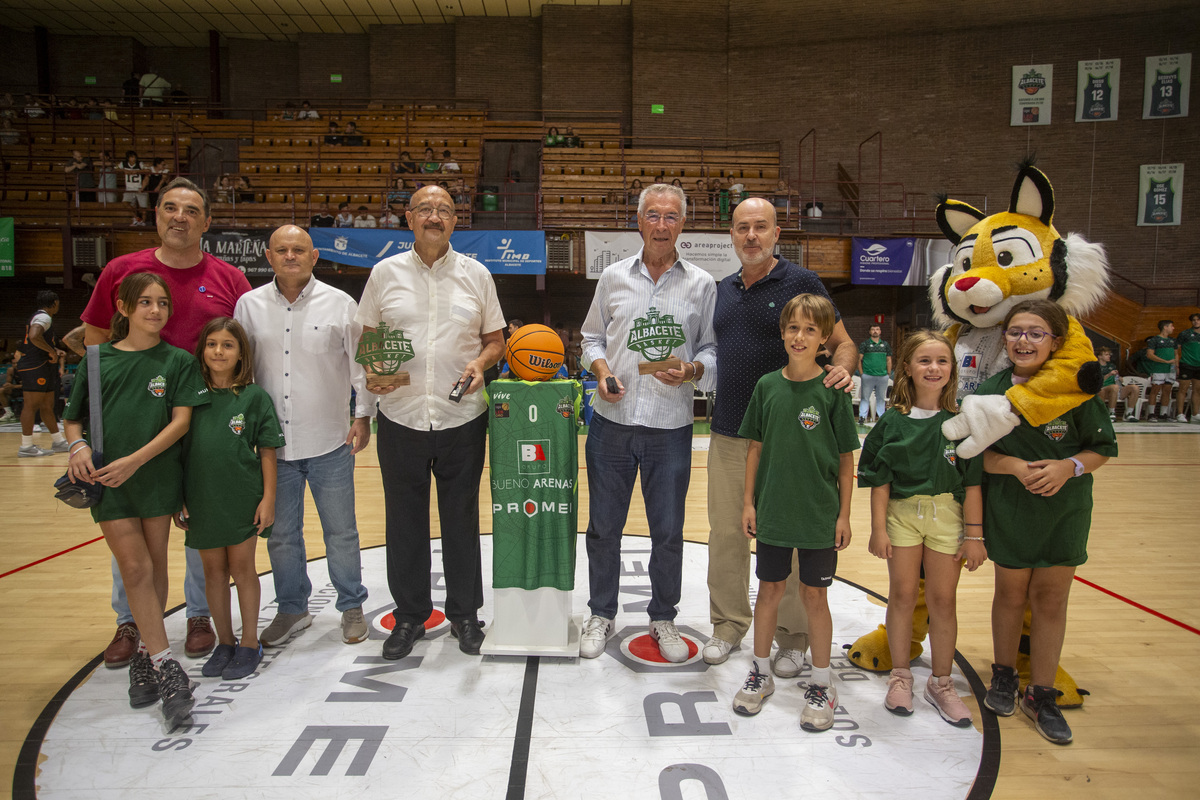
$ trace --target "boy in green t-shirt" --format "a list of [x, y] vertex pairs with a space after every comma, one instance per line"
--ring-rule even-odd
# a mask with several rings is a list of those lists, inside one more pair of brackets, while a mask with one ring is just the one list
[[1176, 339], [1176, 343], [1180, 349], [1178, 366], [1177, 407], [1176, 423], [1188, 421], [1185, 415], [1189, 395], [1188, 390], [1190, 385], [1191, 424], [1200, 424], [1200, 313], [1194, 313], [1189, 316], [1190, 328], [1182, 332]]
[[1169, 408], [1171, 384], [1168, 378], [1171, 371], [1179, 362], [1177, 344], [1172, 337], [1174, 333], [1174, 323], [1170, 320], [1160, 320], [1158, 324], [1159, 334], [1147, 340], [1145, 361], [1151, 382], [1147, 395], [1149, 410], [1147, 420], [1151, 422], [1158, 422], [1160, 418], [1170, 422]]
[[743, 525], [746, 537], [758, 539], [756, 574], [761, 582], [754, 611], [754, 657], [748, 677], [732, 703], [736, 713], [755, 715], [775, 688], [768, 664], [780, 604], [791, 568], [793, 550], [797, 551], [801, 598], [808, 615], [812, 673], [805, 692], [806, 704], [801, 715], [801, 728], [814, 732], [832, 728], [838, 700], [830, 671], [833, 626], [826, 595], [836, 569], [837, 553], [851, 542], [849, 518], [854, 473], [852, 452], [860, 446], [851, 401], [846, 393], [824, 387], [823, 370], [816, 362], [817, 353], [836, 325], [833, 305], [824, 297], [802, 293], [788, 302], [780, 314], [780, 330], [790, 360], [782, 370], [766, 374], [756, 385], [738, 434], [750, 442], [746, 462]]
[[1115, 408], [1118, 398], [1124, 402], [1125, 410], [1125, 421], [1129, 422], [1138, 420], [1135, 414], [1137, 396], [1141, 388], [1134, 384], [1121, 386], [1119, 382], [1119, 373], [1116, 366], [1110, 362], [1113, 352], [1111, 348], [1104, 346], [1097, 351], [1097, 358], [1100, 366], [1102, 385], [1098, 394], [1107, 406], [1109, 410], [1110, 421], [1115, 421]]

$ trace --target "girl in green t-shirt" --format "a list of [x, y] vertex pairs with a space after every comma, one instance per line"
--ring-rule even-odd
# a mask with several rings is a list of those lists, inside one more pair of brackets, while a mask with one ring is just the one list
[[871, 486], [872, 533], [868, 550], [877, 557], [887, 559], [890, 582], [887, 612], [887, 631], [893, 666], [884, 705], [892, 713], [905, 716], [913, 714], [913, 676], [909, 666], [913, 619], [923, 567], [930, 624], [932, 670], [922, 695], [950, 725], [970, 727], [972, 716], [955, 689], [951, 675], [957, 635], [956, 596], [962, 561], [973, 572], [987, 559], [982, 530], [981, 472], [956, 456], [953, 444], [942, 433], [942, 424], [956, 413], [957, 367], [951, 342], [941, 333], [918, 331], [903, 341], [898, 354], [892, 404], [866, 438], [858, 468], [859, 486]]
[[208, 392], [190, 355], [162, 341], [160, 334], [172, 313], [171, 293], [162, 277], [148, 273], [133, 273], [120, 282], [111, 326], [113, 341], [99, 346], [102, 413], [104, 425], [103, 466], [97, 466], [82, 430], [89, 409], [87, 369], [82, 365], [64, 416], [70, 449], [68, 472], [73, 480], [104, 485], [102, 500], [91, 510], [118, 564], [133, 616], [142, 638], [138, 651], [130, 661], [129, 703], [136, 709], [162, 700], [162, 713], [169, 730], [188, 717], [194, 704], [193, 684], [172, 655], [163, 620], [168, 588], [167, 551], [170, 520], [181, 504], [181, 468], [178, 441], [187, 432], [193, 407], [208, 403]]
[[[184, 508], [175, 518], [179, 527], [187, 531], [186, 545], [200, 551], [205, 575], [206, 596], [220, 642], [202, 668], [202, 676], [238, 681], [254, 672], [262, 658], [262, 647], [256, 634], [261, 590], [255, 562], [257, 536], [269, 536], [275, 513], [276, 477], [276, 449], [285, 443], [270, 396], [253, 382], [252, 360], [247, 335], [240, 324], [227, 316], [210, 320], [199, 334], [196, 355], [213, 401], [196, 413], [184, 447]], [[229, 577], [236, 583], [243, 630], [240, 642], [233, 633]]]
[[[1015, 667], [1027, 603], [1031, 610], [1030, 681], [1018, 704], [1044, 738], [1056, 744], [1069, 744], [1073, 736], [1056, 703], [1058, 692], [1053, 686], [1065, 635], [1068, 599], [1077, 565], [1085, 560], [1092, 505], [1092, 473], [1117, 453], [1111, 423], [1102, 401], [1095, 397], [1043, 426], [1034, 427], [1023, 421], [984, 453], [985, 485], [985, 520], [989, 556], [995, 564], [995, 590], [992, 611], [994, 661], [993, 677], [983, 704], [1003, 717], [1014, 714], [1020, 685]], [[994, 375], [979, 387], [977, 394], [999, 394], [1034, 375], [1062, 343], [1070, 322], [1060, 306], [1045, 299], [1016, 304], [1004, 320], [1006, 351], [1013, 368]]]

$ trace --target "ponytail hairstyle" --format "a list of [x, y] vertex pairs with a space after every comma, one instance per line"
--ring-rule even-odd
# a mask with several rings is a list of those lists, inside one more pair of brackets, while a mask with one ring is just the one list
[[167, 297], [168, 302], [169, 314], [173, 314], [173, 303], [170, 290], [165, 281], [161, 276], [152, 273], [141, 272], [128, 275], [121, 282], [118, 289], [117, 300], [118, 305], [110, 324], [111, 332], [111, 341], [115, 342], [126, 338], [129, 334], [128, 316], [122, 313], [121, 308], [132, 310], [136, 305], [138, 299], [149, 285], [158, 284], [163, 290]]
[[908, 366], [918, 347], [928, 343], [939, 343], [945, 346], [950, 356], [951, 370], [950, 378], [939, 397], [939, 407], [954, 414], [958, 411], [956, 399], [958, 388], [958, 367], [953, 345], [944, 334], [930, 330], [918, 330], [907, 337], [900, 346], [897, 353], [891, 406], [907, 416], [911, 411], [916, 395], [913, 378]]
[[230, 333], [237, 342], [239, 350], [239, 358], [236, 364], [232, 378], [232, 389], [236, 395], [241, 389], [254, 382], [253, 373], [253, 360], [247, 334], [239, 322], [229, 317], [218, 317], [209, 321], [200, 332], [195, 354], [200, 364], [201, 372], [210, 391], [213, 387], [210, 369], [203, 359], [208, 337], [217, 332], [224, 331]]

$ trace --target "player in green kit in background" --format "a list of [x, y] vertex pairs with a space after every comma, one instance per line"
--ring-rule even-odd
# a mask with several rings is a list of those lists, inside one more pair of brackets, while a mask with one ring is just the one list
[[1147, 394], [1149, 409], [1147, 421], [1158, 422], [1160, 418], [1169, 421], [1170, 384], [1168, 377], [1172, 367], [1179, 363], [1179, 356], [1176, 342], [1172, 337], [1174, 333], [1174, 323], [1170, 320], [1160, 320], [1158, 324], [1159, 334], [1147, 340], [1145, 364], [1151, 380], [1151, 385]]
[[1190, 423], [1200, 425], [1200, 414], [1197, 413], [1200, 408], [1200, 313], [1194, 313], [1188, 317], [1191, 327], [1181, 333], [1176, 339], [1176, 343], [1179, 348], [1177, 400], [1177, 411], [1176, 422], [1187, 422], [1188, 389], [1190, 383]]
[[869, 330], [869, 338], [859, 344], [859, 370], [862, 376], [860, 395], [859, 424], [865, 423], [869, 420], [870, 396], [874, 394], [876, 409], [875, 418], [877, 422], [885, 412], [888, 377], [892, 369], [892, 350], [889, 343], [881, 339], [882, 330], [880, 325], [872, 325]]

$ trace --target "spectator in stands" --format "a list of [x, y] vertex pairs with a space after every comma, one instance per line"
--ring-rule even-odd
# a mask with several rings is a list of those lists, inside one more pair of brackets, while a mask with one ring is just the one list
[[73, 97], [69, 97], [63, 103], [61, 109], [61, 118], [69, 120], [79, 120], [83, 119], [83, 114], [79, 102]]
[[393, 171], [397, 173], [416, 174], [420, 172], [418, 166], [408, 151], [401, 151], [398, 164], [393, 166]]
[[117, 202], [116, 190], [118, 183], [117, 167], [112, 163], [112, 157], [110, 151], [102, 151], [99, 164], [97, 168], [98, 187], [102, 190], [99, 194], [99, 200], [103, 203], [113, 203]]
[[691, 202], [694, 204], [708, 204], [710, 200], [710, 194], [703, 178], [698, 178], [695, 183], [695, 188], [691, 193]]
[[576, 148], [583, 146], [579, 136], [575, 134], [573, 127], [568, 126], [566, 133], [563, 140], [563, 146], [568, 147]]
[[17, 116], [14, 99], [11, 92], [4, 92], [0, 99], [0, 118], [6, 118], [13, 119]]
[[386, 204], [382, 208], [382, 212], [378, 221], [378, 227], [383, 228], [398, 229], [406, 227], [406, 222], [404, 218], [392, 212], [391, 207]]
[[122, 86], [124, 101], [127, 105], [136, 105], [140, 96], [141, 91], [140, 87], [141, 73], [136, 72], [132, 72], [129, 78], [123, 82]]
[[683, 184], [680, 178], [675, 178], [671, 181], [671, 185], [678, 188], [683, 189]]
[[296, 113], [294, 104], [288, 101], [284, 106], [280, 117], [282, 121], [294, 121], [296, 118]]
[[99, 102], [104, 118], [115, 123], [118, 120], [119, 116], [116, 105], [113, 101], [107, 98], [102, 98]]
[[462, 177], [457, 177], [451, 187], [451, 193], [456, 205], [464, 205], [470, 202], [469, 194], [466, 186], [465, 181]]
[[340, 145], [343, 143], [341, 134], [339, 132], [336, 122], [331, 121], [328, 126], [328, 130], [324, 138], [324, 143], [328, 145]]
[[365, 142], [354, 121], [349, 121], [346, 125], [343, 137], [342, 144], [348, 146], [364, 146]]
[[336, 223], [336, 218], [330, 212], [329, 204], [325, 204], [320, 211], [311, 218], [310, 223], [310, 227], [335, 227]]
[[665, 179], [665, 175], [662, 171], [655, 176], [653, 183], [656, 184], [664, 184], [666, 183]]
[[357, 209], [358, 214], [354, 218], [352, 226], [356, 228], [376, 228], [378, 227], [376, 218], [369, 213], [369, 208], [365, 205], [360, 205]]
[[782, 178], [778, 180], [772, 203], [777, 208], [787, 208], [790, 197], [790, 188], [786, 180]]
[[150, 208], [155, 209], [158, 203], [159, 188], [165, 184], [171, 172], [171, 168], [163, 157], [153, 159], [152, 165], [148, 172], [146, 184], [146, 190], [149, 196]]
[[80, 150], [72, 150], [72, 160], [68, 162], [64, 168], [64, 172], [77, 189], [77, 201], [86, 202], [93, 202], [95, 198], [95, 191], [84, 191], [89, 189], [94, 190], [96, 186], [93, 163], [90, 158], [85, 158]]
[[411, 193], [404, 178], [397, 176], [393, 190], [389, 191], [386, 197], [387, 202], [390, 204], [406, 205], [411, 197]]
[[165, 97], [171, 92], [171, 83], [152, 69], [148, 72], [142, 75], [139, 81], [140, 93], [143, 106], [154, 104], [162, 104]]
[[441, 165], [441, 171], [444, 173], [457, 173], [461, 171], [459, 164], [453, 160], [451, 150], [447, 149], [443, 151], [443, 161]]
[[253, 189], [248, 178], [238, 175], [233, 175], [231, 178], [231, 187], [233, 195], [237, 202], [251, 203], [255, 201]]
[[12, 120], [5, 117], [0, 125], [0, 143], [7, 145], [17, 144], [21, 138], [21, 133], [17, 130], [13, 128]]
[[119, 167], [124, 179], [124, 193], [122, 197], [122, 202], [135, 203], [143, 208], [148, 208], [148, 196], [144, 189], [146, 171], [144, 166], [138, 159], [136, 151], [129, 150]]
[[338, 214], [335, 219], [334, 227], [354, 227], [354, 216], [350, 210], [350, 206], [348, 202], [341, 202], [338, 207]]
[[421, 172], [427, 174], [436, 173], [440, 171], [441, 165], [436, 159], [435, 153], [432, 147], [425, 147], [424, 160], [421, 166]]
[[133, 202], [128, 203], [131, 214], [131, 218], [128, 223], [129, 225], [134, 227], [143, 226], [147, 224], [141, 210], [137, 204]]
[[316, 120], [320, 119], [319, 113], [313, 108], [308, 100], [304, 100], [301, 104], [300, 109], [296, 118], [299, 120]]
[[89, 120], [101, 120], [105, 118], [104, 112], [95, 98], [88, 97], [83, 103], [84, 113], [84, 117]]
[[43, 101], [35, 97], [29, 93], [25, 94], [24, 112], [25, 118], [34, 119], [46, 118], [48, 115], [46, 105]]
[[546, 147], [558, 147], [562, 145], [563, 140], [557, 127], [551, 126], [547, 131], [544, 142]]
[[226, 174], [219, 177], [214, 185], [213, 197], [215, 202], [220, 203], [228, 203], [232, 202], [233, 196], [232, 178]]
[[627, 191], [627, 200], [631, 203], [637, 203], [640, 197], [642, 190], [642, 184], [640, 180], [635, 178], [631, 182]]

